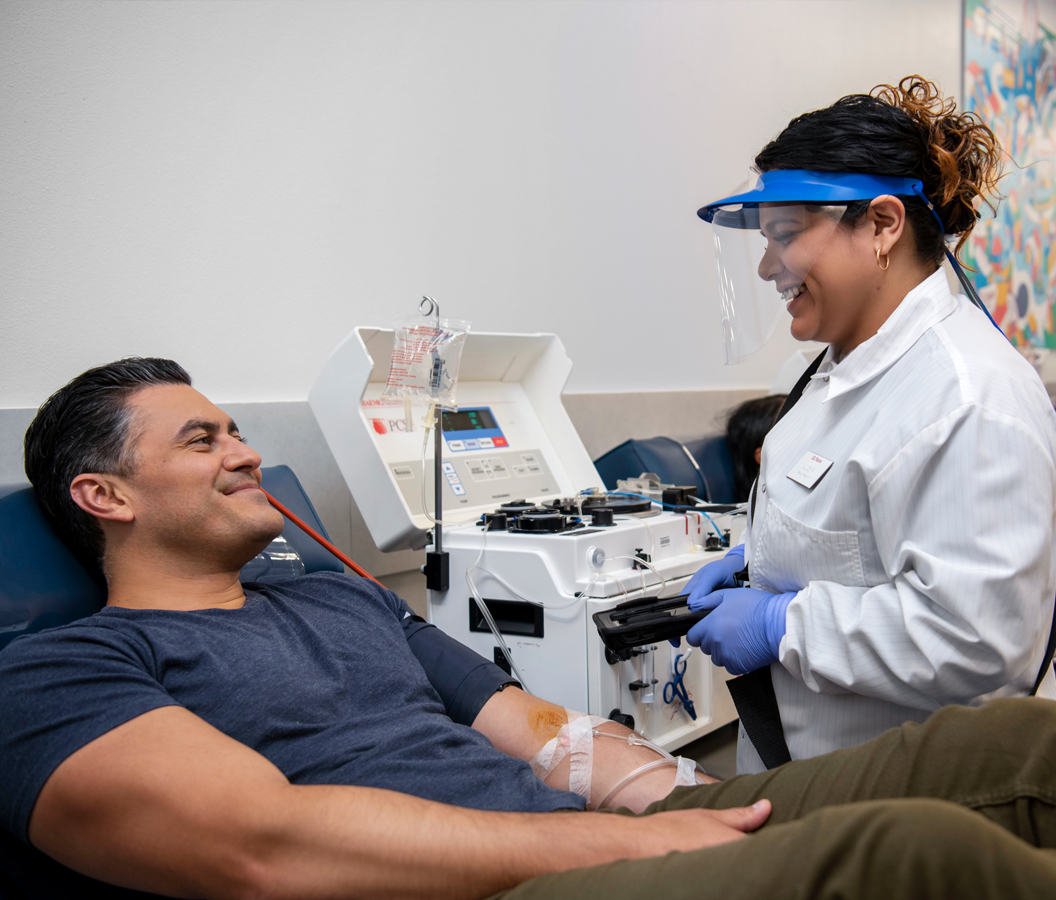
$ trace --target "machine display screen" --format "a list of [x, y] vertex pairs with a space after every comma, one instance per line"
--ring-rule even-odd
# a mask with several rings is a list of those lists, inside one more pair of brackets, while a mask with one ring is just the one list
[[443, 432], [462, 432], [478, 430], [489, 430], [499, 428], [489, 408], [480, 408], [478, 409], [463, 409], [456, 412], [443, 411]]
[[442, 412], [442, 430], [449, 450], [454, 452], [507, 447], [508, 443], [489, 408], [481, 407]]

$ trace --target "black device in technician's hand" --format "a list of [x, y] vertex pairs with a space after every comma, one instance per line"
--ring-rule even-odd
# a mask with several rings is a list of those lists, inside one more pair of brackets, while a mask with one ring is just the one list
[[686, 634], [692, 626], [709, 614], [712, 610], [691, 610], [688, 605], [689, 594], [664, 599], [646, 598], [623, 602], [611, 609], [595, 613], [592, 617], [601, 638], [607, 649], [619, 656], [636, 647], [671, 638], [678, 638]]

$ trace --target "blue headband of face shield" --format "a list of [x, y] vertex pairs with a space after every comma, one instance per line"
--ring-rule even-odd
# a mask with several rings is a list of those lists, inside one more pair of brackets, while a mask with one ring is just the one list
[[[933, 208], [922, 192], [922, 182], [916, 179], [849, 173], [829, 173], [804, 170], [773, 170], [760, 175], [754, 188], [746, 192], [727, 197], [702, 207], [697, 214], [703, 221], [735, 227], [731, 218], [721, 215], [723, 207], [738, 205], [751, 209], [763, 203], [795, 203], [829, 205], [839, 205], [859, 200], [870, 200], [883, 195], [920, 196], [934, 213]], [[749, 224], [753, 217], [746, 217], [740, 227], [757, 227]]]
[[[933, 205], [923, 192], [920, 179], [852, 173], [834, 173], [805, 170], [773, 170], [761, 174], [753, 189], [711, 203], [698, 210], [697, 215], [706, 222], [730, 228], [758, 229], [758, 206], [764, 203], [793, 203], [827, 205], [840, 205], [861, 200], [871, 200], [883, 195], [919, 197], [929, 209], [945, 235], [945, 226]], [[984, 311], [996, 329], [1000, 330], [952, 253], [946, 248], [945, 254], [969, 298]], [[739, 210], [727, 210], [731, 206], [740, 206]]]

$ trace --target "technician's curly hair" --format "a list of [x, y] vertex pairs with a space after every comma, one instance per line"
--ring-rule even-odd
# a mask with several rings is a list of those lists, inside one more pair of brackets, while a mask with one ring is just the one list
[[[919, 179], [942, 220], [946, 234], [959, 236], [956, 250], [960, 252], [980, 215], [978, 207], [983, 203], [995, 210], [1002, 152], [995, 135], [973, 112], [956, 113], [956, 103], [950, 98], [944, 98], [936, 85], [916, 74], [902, 79], [898, 85], [877, 85], [870, 94], [846, 95], [831, 106], [798, 116], [754, 158], [760, 172], [781, 169], [803, 169], [828, 172], [849, 172]], [[920, 257], [940, 264], [944, 255], [945, 237], [930, 211], [916, 196], [902, 196]], [[868, 200], [849, 204], [843, 221], [850, 225], [858, 223], [868, 207]]]
[[191, 384], [190, 375], [172, 360], [152, 358], [128, 358], [88, 370], [57, 391], [39, 409], [24, 437], [24, 466], [38, 501], [52, 525], [66, 544], [94, 575], [101, 576], [104, 537], [96, 519], [78, 506], [70, 496], [70, 484], [81, 473], [101, 473], [125, 476], [132, 474], [135, 462], [135, 434], [131, 434], [132, 416], [128, 404], [137, 391], [152, 385], [171, 384]]

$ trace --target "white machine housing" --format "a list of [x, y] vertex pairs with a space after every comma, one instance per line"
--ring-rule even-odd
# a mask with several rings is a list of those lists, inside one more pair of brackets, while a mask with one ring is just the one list
[[[509, 499], [561, 497], [602, 482], [559, 397], [572, 366], [555, 334], [532, 335], [469, 333], [463, 350], [457, 390], [460, 409], [487, 404], [502, 418], [509, 446], [482, 453], [445, 450], [467, 493], [445, 492], [443, 521], [453, 523], [472, 521]], [[393, 330], [357, 326], [330, 355], [309, 394], [310, 405], [377, 546], [384, 551], [425, 548], [432, 526], [422, 510], [422, 458], [424, 405], [415, 406], [409, 430], [403, 400], [381, 400], [391, 361]], [[505, 461], [509, 477], [473, 477], [467, 462], [495, 458]], [[538, 452], [546, 471], [517, 474], [514, 466], [525, 465], [523, 455]], [[433, 500], [433, 447], [426, 447], [425, 490], [431, 507]]]
[[[615, 709], [633, 716], [637, 730], [667, 749], [675, 749], [737, 717], [723, 683], [727, 675], [698, 650], [689, 655], [684, 681], [696, 708], [696, 721], [677, 703], [664, 704], [663, 692], [678, 652], [665, 641], [624, 661], [609, 662], [591, 615], [626, 600], [658, 594], [661, 581], [634, 559], [643, 553], [666, 583], [662, 595], [673, 597], [699, 567], [723, 554], [702, 549], [711, 525], [697, 513], [653, 512], [616, 517], [612, 526], [592, 528], [587, 514], [584, 527], [553, 534], [484, 531], [478, 520], [509, 501], [539, 504], [603, 485], [560, 399], [572, 365], [555, 334], [469, 334], [464, 345], [458, 383], [459, 422], [472, 422], [475, 431], [444, 430], [443, 549], [450, 554], [450, 589], [428, 592], [428, 620], [483, 656], [503, 664], [494, 636], [480, 622], [466, 576], [468, 571], [495, 618], [529, 692], [572, 709], [608, 717]], [[376, 544], [384, 551], [427, 546], [432, 526], [422, 509], [423, 493], [433, 512], [433, 440], [422, 427], [424, 406], [415, 407], [409, 424], [403, 401], [381, 399], [393, 348], [392, 330], [359, 326], [328, 357], [308, 400]], [[719, 522], [738, 536], [743, 520]]]

